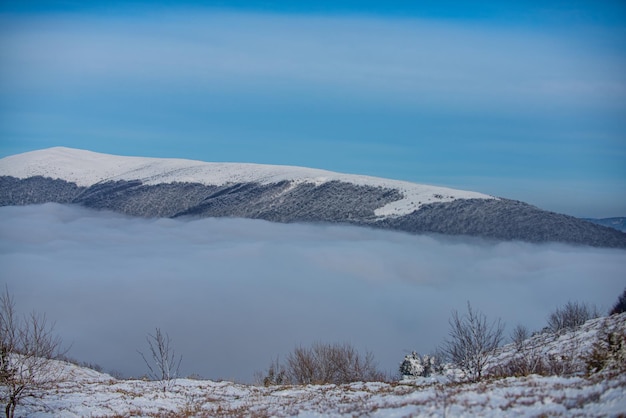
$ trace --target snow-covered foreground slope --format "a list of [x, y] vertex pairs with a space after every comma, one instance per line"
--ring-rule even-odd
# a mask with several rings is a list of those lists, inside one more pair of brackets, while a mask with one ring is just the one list
[[46, 394], [20, 410], [23, 414], [31, 417], [180, 416], [293, 416], [308, 417], [341, 416], [402, 417], [409, 416], [480, 416], [484, 417], [565, 416], [615, 416], [626, 411], [626, 375], [606, 379], [599, 377], [593, 379], [531, 376], [522, 378], [510, 378], [482, 383], [453, 386], [415, 382], [387, 383], [357, 383], [340, 386], [272, 387], [267, 388], [230, 383], [181, 379], [172, 391], [163, 393], [154, 382], [96, 379], [62, 384], [55, 392]]
[[399, 191], [403, 197], [375, 210], [377, 216], [408, 214], [426, 203], [453, 201], [457, 199], [493, 199], [493, 197], [479, 193], [367, 176], [344, 174], [322, 170], [301, 167], [239, 163], [214, 163], [191, 160], [118, 156], [62, 147], [56, 147], [12, 156], [0, 160], [0, 176], [10, 176], [21, 179], [37, 176], [63, 180], [86, 188], [102, 182], [119, 181], [140, 181], [145, 185], [180, 183], [193, 183], [211, 186], [222, 186], [230, 184], [253, 183], [268, 185], [288, 181], [293, 183], [293, 187], [299, 184], [308, 183], [318, 186], [333, 181], [348, 183], [359, 186], [364, 185]]
[[[158, 383], [139, 380], [117, 380], [107, 375], [59, 362], [66, 370], [67, 379], [54, 390], [43, 393], [19, 409], [21, 415], [37, 417], [114, 416], [299, 416], [303, 417], [346, 416], [398, 417], [403, 416], [481, 416], [485, 417], [554, 416], [622, 416], [626, 411], [626, 375], [615, 371], [605, 371], [589, 376], [577, 373], [568, 377], [558, 376], [543, 377], [538, 375], [492, 379], [477, 383], [461, 383], [448, 380], [444, 377], [415, 379], [392, 383], [371, 382], [340, 385], [279, 386], [263, 387], [231, 383], [186, 379], [179, 379], [171, 391], [163, 393]], [[603, 329], [604, 319], [591, 321], [576, 331], [555, 336], [543, 333], [532, 340], [542, 342], [546, 353], [562, 356], [573, 356], [579, 364]], [[626, 313], [606, 319], [610, 329], [626, 331]], [[507, 345], [501, 351], [499, 361], [504, 361], [516, 353], [514, 345]]]

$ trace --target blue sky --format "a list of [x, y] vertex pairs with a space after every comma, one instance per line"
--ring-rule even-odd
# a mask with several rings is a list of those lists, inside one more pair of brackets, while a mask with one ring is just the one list
[[285, 1], [156, 2], [3, 1], [0, 5], [0, 156], [59, 145], [117, 154], [297, 165], [456, 187], [522, 200], [546, 209], [581, 216], [626, 216], [626, 6], [620, 1], [447, 2]]

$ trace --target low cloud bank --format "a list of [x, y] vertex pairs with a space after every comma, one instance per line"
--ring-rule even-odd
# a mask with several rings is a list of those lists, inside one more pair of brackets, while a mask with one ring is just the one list
[[55, 204], [0, 208], [0, 284], [7, 284], [22, 312], [37, 310], [56, 322], [56, 330], [71, 347], [68, 355], [132, 377], [147, 371], [136, 349], [146, 350], [145, 335], [158, 327], [169, 333], [178, 352], [183, 355], [182, 373], [251, 382], [254, 372], [264, 369], [275, 356], [284, 356], [297, 345], [315, 342], [349, 342], [361, 350], [373, 351], [381, 367], [394, 374], [404, 354], [412, 350], [429, 352], [446, 337], [451, 309], [464, 310], [467, 301], [493, 318], [500, 315], [510, 328], [520, 322], [534, 330], [542, 328], [550, 311], [569, 300], [587, 301], [607, 311], [623, 289], [626, 251], [557, 245], [537, 245], [515, 242], [494, 243], [481, 240], [423, 236], [342, 226], [281, 224], [241, 219], [204, 219], [198, 220], [140, 219]]

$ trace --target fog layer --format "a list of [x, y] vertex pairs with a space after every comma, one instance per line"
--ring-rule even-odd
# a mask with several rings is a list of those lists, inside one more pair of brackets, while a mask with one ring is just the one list
[[430, 352], [446, 336], [451, 309], [463, 310], [467, 301], [493, 318], [501, 317], [510, 328], [520, 322], [532, 329], [543, 328], [546, 316], [557, 306], [573, 299], [596, 304], [605, 312], [625, 287], [626, 251], [552, 244], [548, 245], [423, 236], [343, 226], [279, 224], [243, 219], [203, 219], [199, 220], [139, 219], [63, 205], [49, 204], [38, 206], [0, 208], [0, 284], [7, 284], [21, 312], [35, 310], [46, 313], [67, 345], [71, 356], [129, 376], [139, 376], [147, 372], [137, 350], [146, 350], [145, 335], [158, 327], [170, 334], [177, 351], [183, 355], [181, 373], [249, 382], [277, 356], [283, 357], [296, 346], [316, 342], [349, 342], [359, 349], [373, 352], [382, 369], [394, 374], [404, 354], [410, 351]]

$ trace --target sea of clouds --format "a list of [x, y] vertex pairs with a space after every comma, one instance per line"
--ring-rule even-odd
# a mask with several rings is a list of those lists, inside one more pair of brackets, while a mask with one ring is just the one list
[[296, 346], [320, 342], [349, 342], [362, 351], [371, 350], [382, 369], [394, 375], [404, 355], [413, 350], [425, 353], [433, 350], [446, 337], [451, 310], [464, 311], [468, 301], [491, 318], [501, 317], [510, 329], [520, 322], [533, 330], [541, 330], [550, 311], [571, 299], [596, 304], [603, 311], [608, 310], [625, 287], [626, 251], [554, 244], [537, 245], [518, 242], [489, 242], [477, 239], [423, 236], [337, 225], [278, 224], [255, 220], [233, 219], [140, 219], [56, 204], [0, 208], [0, 285], [8, 287], [20, 312], [45, 312], [69, 349], [69, 356], [129, 376], [142, 376], [147, 370], [137, 350], [147, 351], [145, 336], [157, 327], [168, 333], [177, 352], [183, 355], [182, 375], [196, 374], [207, 378], [252, 381], [255, 372], [265, 369], [276, 356], [283, 358]]

